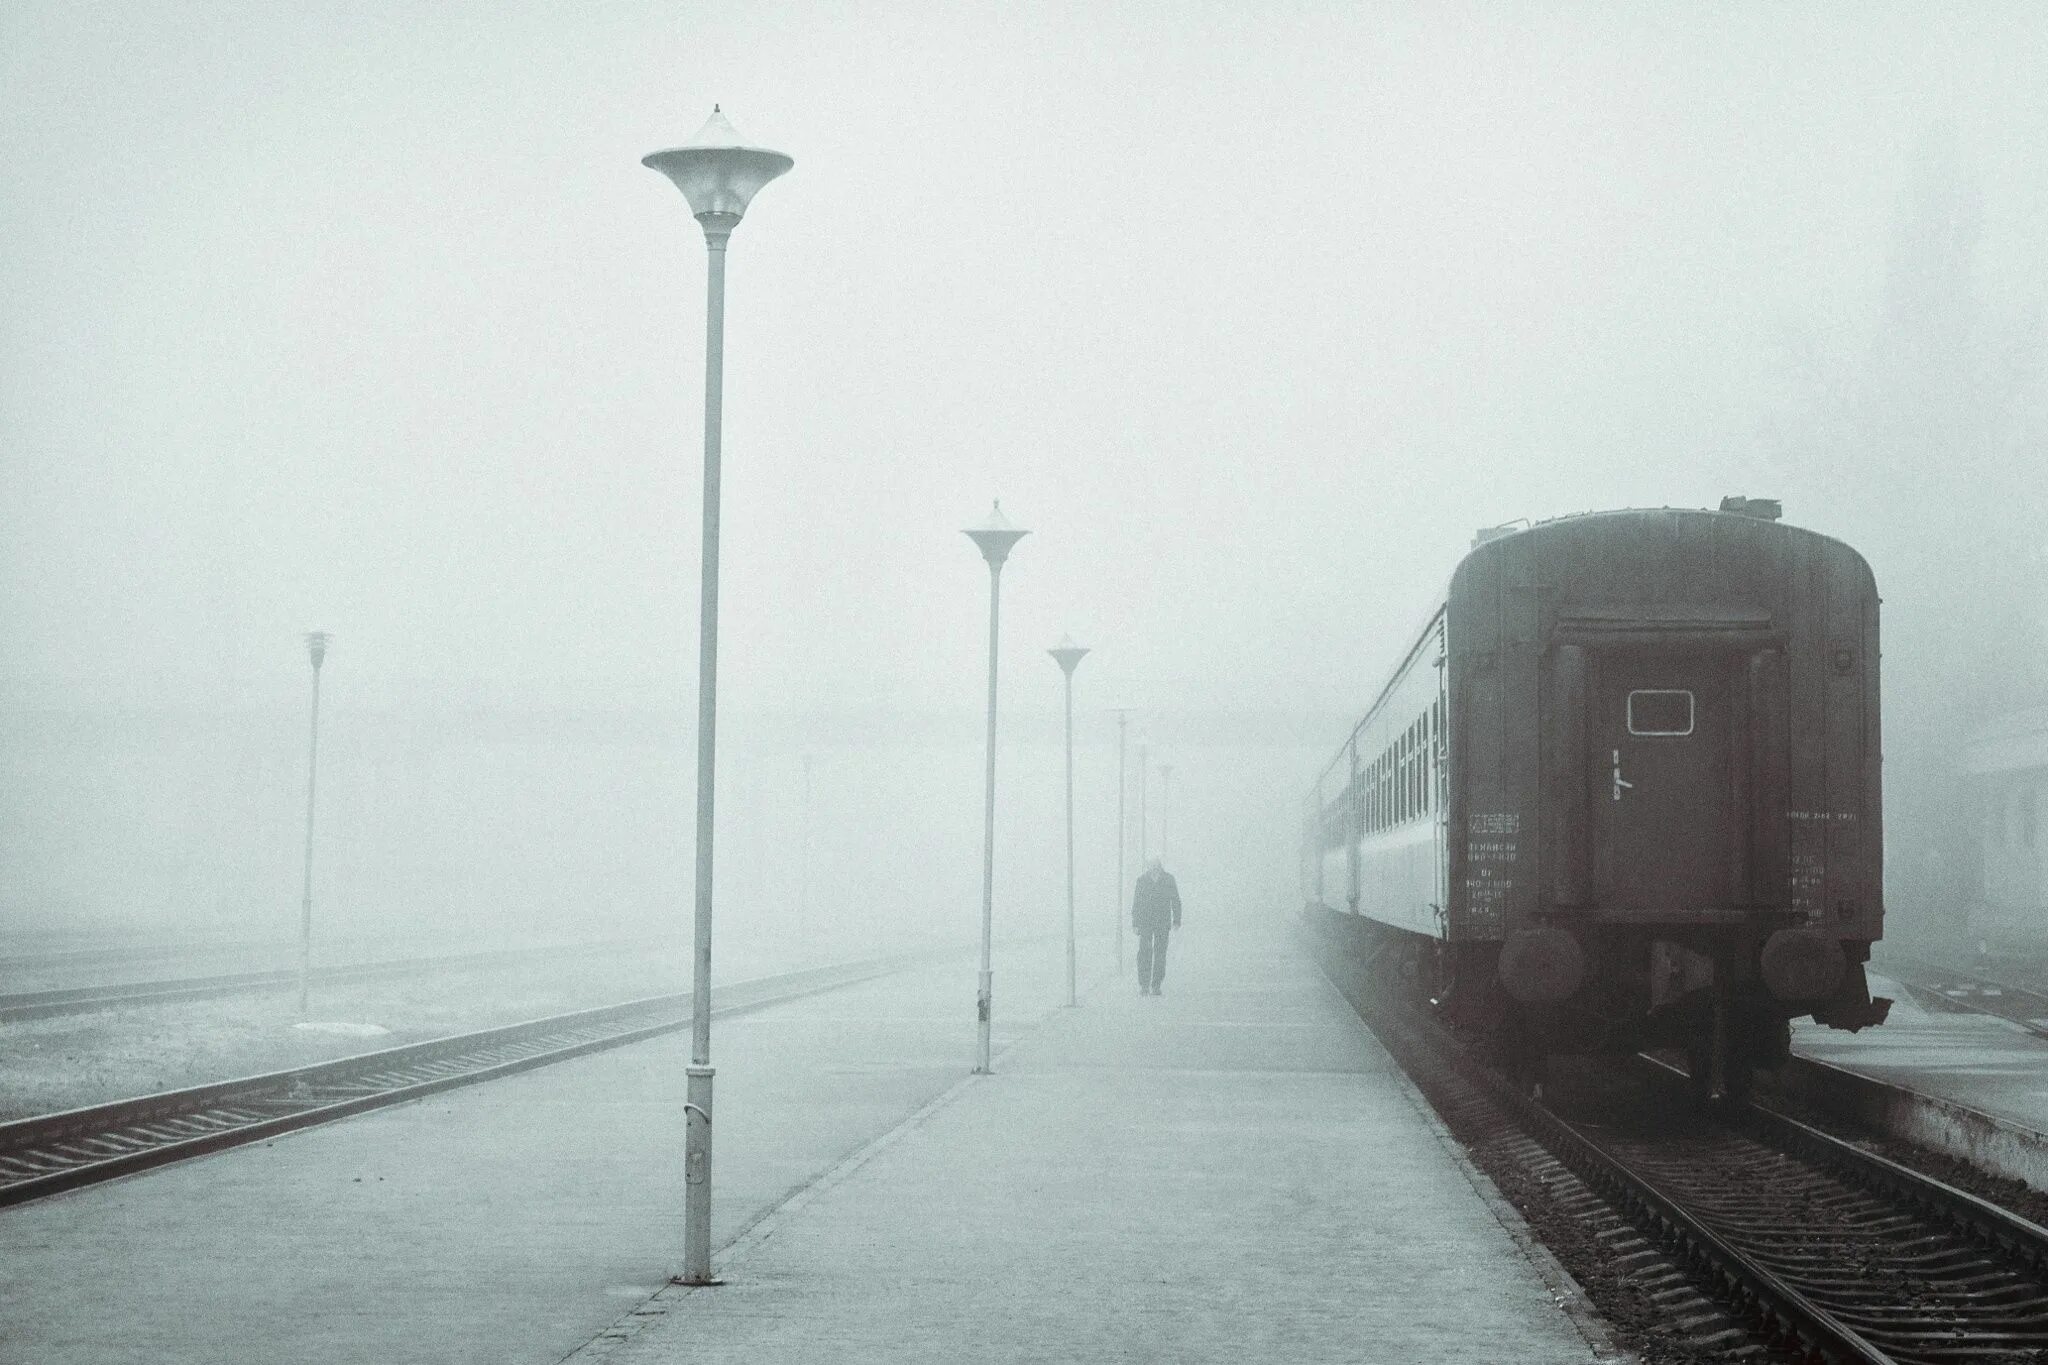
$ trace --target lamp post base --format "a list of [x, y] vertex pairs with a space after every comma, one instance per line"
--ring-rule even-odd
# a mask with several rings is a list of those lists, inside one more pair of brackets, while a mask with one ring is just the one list
[[991, 1057], [992, 971], [984, 968], [979, 974], [977, 1011], [978, 1017], [977, 1064], [973, 1069], [973, 1074], [991, 1074]]
[[676, 1282], [688, 1285], [713, 1285], [719, 1283], [711, 1269], [711, 1138], [714, 1068], [706, 1063], [687, 1066], [686, 1131], [685, 1269]]

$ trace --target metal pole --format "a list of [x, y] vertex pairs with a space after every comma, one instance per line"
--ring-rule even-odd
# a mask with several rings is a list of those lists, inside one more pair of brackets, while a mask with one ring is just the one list
[[977, 1074], [989, 1074], [992, 995], [991, 949], [992, 943], [993, 863], [996, 756], [996, 711], [997, 699], [1000, 561], [990, 560], [989, 648], [985, 780], [983, 900], [977, 1010], [978, 1019]]
[[1147, 808], [1149, 770], [1148, 758], [1149, 744], [1141, 742], [1139, 746], [1140, 789], [1139, 798], [1140, 844], [1140, 867], [1149, 866], [1149, 828]]
[[1162, 807], [1161, 852], [1162, 859], [1168, 856], [1170, 849], [1169, 839], [1170, 819], [1170, 780], [1173, 769], [1171, 765], [1161, 765], [1160, 772], [1162, 779]]
[[807, 953], [810, 949], [807, 932], [810, 873], [812, 811], [813, 754], [805, 753], [802, 757], [803, 779], [803, 794], [800, 863], [800, 883], [797, 922], [798, 938]]
[[708, 254], [707, 321], [700, 597], [700, 648], [698, 714], [692, 1060], [686, 1072], [686, 1207], [684, 1283], [714, 1284], [711, 1269], [711, 1133], [715, 1068], [710, 1063], [711, 971], [713, 887], [718, 586], [721, 471], [723, 331], [726, 246], [731, 230], [704, 222]]
[[1073, 1007], [1077, 1005], [1076, 981], [1075, 904], [1073, 769], [1073, 723], [1072, 670], [1067, 670], [1065, 680], [1065, 724], [1066, 736], [1065, 759], [1066, 802], [1067, 904], [1066, 967], [1067, 984], [1067, 1007]]
[[321, 659], [317, 646], [313, 658], [309, 747], [307, 807], [299, 973], [299, 1014], [304, 1019], [309, 1011], [310, 946], [312, 917], [312, 878]]
[[1127, 711], [1119, 711], [1117, 715], [1119, 736], [1117, 866], [1115, 910], [1116, 969], [1120, 975], [1125, 968], [1123, 898], [1129, 891], [1126, 856], [1127, 828], [1126, 730], [1127, 726]]

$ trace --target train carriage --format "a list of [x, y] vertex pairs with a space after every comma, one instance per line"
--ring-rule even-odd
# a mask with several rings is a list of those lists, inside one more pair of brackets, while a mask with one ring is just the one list
[[1854, 1029], [1880, 1021], [1889, 1003], [1870, 999], [1862, 967], [1883, 929], [1877, 595], [1866, 561], [1845, 543], [1776, 521], [1776, 504], [1730, 498], [1721, 511], [1634, 510], [1570, 516], [1481, 541], [1457, 566], [1442, 604], [1311, 793], [1302, 869], [1310, 914], [1353, 950], [1399, 961], [1456, 1020], [1525, 1053], [1684, 1046], [1716, 1088], [1736, 1088], [1782, 1057], [1790, 1017]]

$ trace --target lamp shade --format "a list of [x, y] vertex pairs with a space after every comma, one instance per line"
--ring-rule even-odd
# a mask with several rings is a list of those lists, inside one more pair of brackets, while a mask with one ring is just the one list
[[1048, 654], [1055, 659], [1066, 674], [1071, 676], [1081, 660], [1089, 651], [1088, 647], [1079, 646], [1068, 636], [1063, 636], [1059, 644], [1048, 650]]
[[717, 107], [703, 126], [686, 144], [647, 155], [642, 163], [666, 175], [681, 190], [697, 219], [718, 215], [736, 220], [743, 216], [752, 198], [763, 186], [792, 168], [794, 158], [776, 151], [744, 145], [732, 125]]
[[1030, 532], [1014, 525], [1003, 515], [998, 499], [987, 518], [978, 526], [965, 528], [964, 534], [974, 541], [986, 560], [993, 566], [1000, 566], [1015, 543]]

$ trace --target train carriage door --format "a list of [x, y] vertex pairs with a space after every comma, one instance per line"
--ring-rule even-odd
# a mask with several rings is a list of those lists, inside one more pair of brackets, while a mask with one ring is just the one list
[[1742, 899], [1730, 884], [1730, 839], [1734, 819], [1730, 775], [1730, 666], [1722, 655], [1616, 650], [1600, 652], [1587, 728], [1596, 902], [1606, 907], [1660, 911], [1728, 906]]

